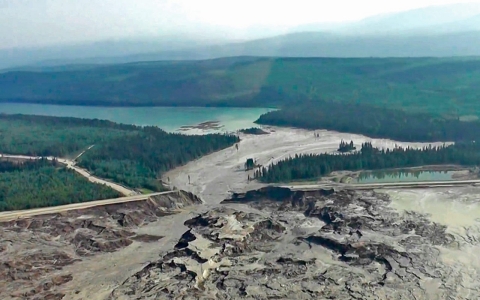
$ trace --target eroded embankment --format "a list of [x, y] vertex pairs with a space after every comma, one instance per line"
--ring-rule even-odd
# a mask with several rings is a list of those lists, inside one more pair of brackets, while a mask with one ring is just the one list
[[161, 217], [173, 214], [185, 207], [202, 203], [199, 198], [190, 193], [179, 191], [175, 193], [153, 196], [147, 200], [100, 206], [79, 210], [73, 210], [56, 214], [46, 215], [0, 223], [0, 299], [61, 299], [65, 296], [61, 289], [63, 284], [74, 279], [75, 274], [64, 272], [63, 268], [89, 257], [106, 252], [114, 252], [130, 245], [135, 241], [146, 242], [153, 242], [162, 238], [161, 230], [158, 235], [141, 234], [136, 231], [149, 223], [157, 221]]
[[448, 267], [441, 262], [439, 247], [446, 249], [457, 245], [454, 236], [446, 232], [446, 226], [431, 222], [425, 215], [412, 212], [400, 213], [390, 206], [391, 201], [388, 195], [371, 191], [345, 191], [321, 190], [308, 192], [270, 187], [244, 194], [234, 194], [231, 199], [185, 222], [188, 228], [175, 247], [128, 279], [111, 293], [110, 299], [320, 299], [464, 299], [460, 292], [444, 274], [449, 274]]

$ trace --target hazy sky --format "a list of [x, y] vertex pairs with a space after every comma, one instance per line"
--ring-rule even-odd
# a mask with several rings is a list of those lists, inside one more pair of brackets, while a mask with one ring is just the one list
[[378, 0], [200, 0], [0, 0], [0, 48], [39, 46], [100, 40], [109, 38], [153, 36], [183, 33], [199, 34], [201, 31], [206, 36], [212, 36], [216, 33], [238, 38], [258, 35], [269, 30], [276, 30], [309, 23], [336, 22], [355, 20], [378, 14], [406, 10], [428, 6], [455, 3], [459, 2], [452, 0], [404, 0], [400, 1]]

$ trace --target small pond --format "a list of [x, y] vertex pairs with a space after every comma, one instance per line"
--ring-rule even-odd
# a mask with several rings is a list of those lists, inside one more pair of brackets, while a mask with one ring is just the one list
[[366, 184], [373, 183], [383, 183], [406, 182], [436, 181], [447, 181], [454, 180], [452, 177], [455, 171], [375, 171], [373, 172], [364, 172], [360, 173], [358, 177], [353, 180], [352, 183]]

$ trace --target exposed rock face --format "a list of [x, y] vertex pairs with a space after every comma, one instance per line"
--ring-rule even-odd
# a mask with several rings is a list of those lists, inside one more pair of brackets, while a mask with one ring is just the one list
[[162, 236], [154, 236], [136, 233], [136, 229], [163, 216], [174, 213], [183, 207], [201, 203], [201, 200], [192, 194], [181, 191], [175, 193], [152, 197], [148, 200], [124, 203], [35, 217], [30, 219], [21, 219], [0, 224], [0, 299], [62, 299], [65, 295], [57, 291], [57, 287], [72, 280], [74, 274], [66, 274], [61, 271], [63, 267], [81, 260], [86, 257], [105, 252], [112, 252], [127, 246], [135, 241], [150, 242], [159, 240]]
[[156, 261], [149, 264], [112, 292], [110, 299], [458, 299], [462, 297], [446, 287], [442, 271], [444, 267], [440, 262], [437, 246], [448, 247], [454, 242], [454, 237], [445, 232], [445, 227], [428, 221], [424, 216], [412, 213], [401, 216], [388, 206], [390, 200], [387, 195], [370, 192], [339, 191], [294, 192], [287, 189], [267, 188], [235, 196], [224, 204], [185, 222], [189, 229], [180, 239], [176, 247]]

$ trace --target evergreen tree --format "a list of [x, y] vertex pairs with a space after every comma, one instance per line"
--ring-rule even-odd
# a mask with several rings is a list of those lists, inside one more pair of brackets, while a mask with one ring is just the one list
[[393, 168], [412, 167], [427, 165], [452, 164], [465, 165], [480, 165], [480, 145], [474, 142], [458, 143], [448, 146], [444, 145], [438, 147], [430, 146], [419, 149], [397, 147], [392, 150], [382, 150], [374, 147], [370, 142], [362, 143], [362, 150], [346, 154], [308, 154], [296, 155], [278, 162], [262, 169], [255, 173], [255, 178], [265, 182], [287, 182], [293, 180], [300, 180], [320, 178], [334, 171], [347, 170], [353, 171], [362, 170], [373, 170]]

